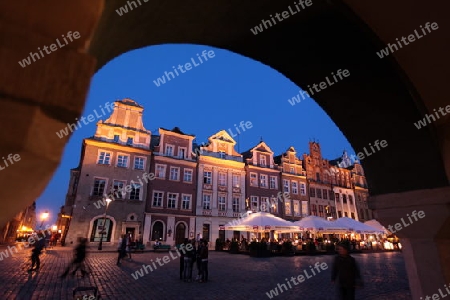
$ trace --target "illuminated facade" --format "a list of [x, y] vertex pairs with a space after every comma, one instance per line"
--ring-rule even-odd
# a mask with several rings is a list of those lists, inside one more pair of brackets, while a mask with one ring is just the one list
[[[115, 101], [113, 110], [110, 117], [106, 121], [97, 123], [97, 130], [93, 137], [84, 139], [81, 154], [80, 164], [78, 168], [71, 170], [71, 177], [64, 212], [72, 216], [69, 228], [65, 238], [65, 243], [76, 243], [77, 237], [86, 237], [92, 242], [99, 242], [103, 236], [104, 245], [111, 245], [124, 233], [129, 233], [133, 239], [142, 239], [144, 211], [148, 177], [142, 176], [149, 171], [150, 163], [150, 144], [151, 132], [145, 129], [142, 120], [143, 107], [128, 98], [120, 101]], [[105, 198], [113, 199], [107, 207]]]
[[196, 197], [196, 186], [197, 182], [196, 169], [197, 165], [195, 156], [193, 154], [193, 141], [195, 136], [183, 133], [178, 127], [170, 130], [159, 128], [159, 136], [152, 136], [152, 157], [150, 171], [155, 180], [149, 180], [145, 214], [144, 242], [160, 240], [172, 245], [181, 244], [185, 238], [193, 237], [195, 228], [195, 216], [194, 212]]
[[310, 154], [303, 154], [303, 163], [306, 171], [309, 188], [310, 208], [310, 215], [318, 216], [324, 218], [336, 218], [337, 216], [336, 212], [335, 195], [333, 188], [333, 184], [336, 184], [335, 178], [330, 170], [330, 165], [328, 160], [322, 158], [320, 145], [316, 142], [310, 142], [309, 145]]
[[[306, 172], [303, 168], [303, 161], [297, 157], [297, 153], [294, 147], [290, 147], [286, 152], [279, 156], [275, 157], [275, 163], [278, 164], [281, 175], [281, 187], [280, 189], [283, 194], [284, 209], [282, 209], [281, 217], [287, 220], [297, 221], [304, 217], [309, 215], [309, 192]], [[286, 195], [290, 195], [287, 198]]]
[[214, 246], [214, 241], [218, 238], [225, 240], [227, 238], [231, 239], [233, 234], [239, 238], [239, 232], [230, 232], [223, 229], [224, 225], [246, 212], [245, 207], [245, 169], [242, 155], [235, 151], [236, 142], [224, 129], [208, 138], [207, 145], [200, 147], [197, 163], [197, 174], [198, 178], [197, 183], [197, 194], [195, 210], [196, 218], [196, 223], [195, 238], [203, 237], [213, 242], [210, 246]]
[[369, 196], [368, 187], [363, 168], [361, 164], [357, 162], [355, 162], [352, 169], [351, 168], [352, 174], [352, 180], [354, 189], [356, 204], [356, 209], [358, 213], [359, 221], [364, 222], [368, 220], [374, 219], [373, 211], [368, 208], [368, 204], [367, 199]]

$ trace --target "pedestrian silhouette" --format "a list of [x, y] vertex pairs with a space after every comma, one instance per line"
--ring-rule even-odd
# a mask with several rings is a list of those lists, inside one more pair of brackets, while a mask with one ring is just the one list
[[75, 275], [78, 269], [81, 269], [82, 275], [83, 278], [86, 274], [90, 274], [85, 270], [84, 260], [85, 262], [86, 254], [86, 248], [88, 240], [85, 238], [79, 238], [79, 243], [75, 249], [74, 252], [74, 258], [73, 260], [66, 269], [64, 273], [61, 276], [61, 278], [65, 278], [73, 266], [74, 267], [75, 267], [73, 271], [72, 270], [72, 275]]
[[[28, 271], [28, 272], [37, 271], [40, 269], [40, 260], [39, 256], [41, 255], [42, 251], [45, 246], [45, 235], [41, 232], [39, 232], [34, 238], [34, 243], [32, 251], [31, 259], [32, 263], [31, 267]], [[36, 268], [33, 267], [36, 265]]]
[[340, 300], [355, 300], [355, 287], [363, 287], [363, 282], [358, 265], [356, 261], [353, 257], [349, 255], [350, 245], [346, 243], [342, 243], [338, 245], [338, 254], [335, 258], [332, 268], [331, 280], [333, 284], [337, 279], [336, 289], [337, 287], [337, 293]]

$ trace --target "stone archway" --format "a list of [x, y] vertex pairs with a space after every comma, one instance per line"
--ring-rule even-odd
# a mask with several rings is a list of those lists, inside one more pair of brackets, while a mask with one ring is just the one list
[[[404, 229], [398, 233], [408, 244], [404, 249], [413, 296], [433, 294], [441, 283], [450, 281], [449, 183], [450, 173], [450, 114], [419, 130], [412, 124], [434, 109], [448, 105], [446, 86], [450, 67], [448, 38], [450, 21], [447, 15], [450, 3], [438, 0], [412, 5], [410, 0], [389, 1], [329, 0], [314, 0], [314, 5], [257, 35], [248, 30], [275, 12], [283, 12], [293, 1], [261, 0], [256, 7], [253, 2], [229, 1], [217, 5], [205, 0], [192, 3], [181, 1], [151, 1], [120, 17], [115, 10], [124, 5], [123, 1], [82, 0], [68, 4], [50, 0], [48, 7], [34, 1], [0, 3], [0, 39], [6, 41], [1, 47], [0, 58], [3, 67], [0, 71], [1, 126], [14, 129], [0, 133], [0, 142], [5, 153], [20, 153], [21, 163], [0, 173], [0, 182], [9, 188], [0, 190], [0, 199], [4, 199], [0, 221], [0, 227], [25, 205], [30, 204], [42, 192], [58, 164], [68, 137], [60, 139], [53, 133], [81, 114], [92, 73], [113, 58], [132, 49], [165, 43], [198, 43], [223, 48], [245, 55], [273, 67], [298, 85], [304, 88], [338, 69], [349, 69], [351, 77], [316, 95], [315, 99], [347, 137], [355, 149], [359, 149], [378, 139], [387, 139], [389, 146], [374, 159], [369, 157], [362, 162], [368, 179], [373, 204], [383, 225], [394, 224], [413, 210], [423, 210], [427, 212], [419, 230]], [[377, 51], [429, 21], [439, 23], [439, 30], [382, 60], [375, 55]], [[43, 59], [38, 60], [25, 68], [18, 66], [17, 62], [28, 56], [31, 50], [50, 44], [64, 32], [79, 30], [81, 38]], [[29, 189], [19, 188], [26, 177]], [[303, 47], [296, 47], [299, 38]], [[432, 257], [431, 261], [421, 258]]]

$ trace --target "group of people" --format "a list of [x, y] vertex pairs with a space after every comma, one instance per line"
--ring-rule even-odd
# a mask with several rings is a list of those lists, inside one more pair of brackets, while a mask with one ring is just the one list
[[[198, 241], [192, 240], [190, 241], [186, 238], [183, 244], [180, 245], [180, 250], [181, 254], [180, 261], [180, 280], [184, 280], [186, 282], [192, 282], [193, 268], [194, 263], [196, 263], [197, 271], [197, 276], [195, 280], [201, 283], [208, 281], [208, 241], [201, 239]], [[190, 248], [186, 246], [191, 245]]]
[[130, 234], [123, 234], [119, 240], [118, 243], [118, 254], [117, 265], [121, 265], [121, 260], [126, 257], [128, 256], [129, 260], [131, 260], [131, 250], [132, 238]]

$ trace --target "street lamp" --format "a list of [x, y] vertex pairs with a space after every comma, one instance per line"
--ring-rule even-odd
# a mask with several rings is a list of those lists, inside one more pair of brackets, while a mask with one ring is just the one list
[[42, 230], [44, 222], [48, 217], [49, 215], [48, 211], [45, 211], [45, 212], [41, 214], [41, 223], [40, 227]]
[[110, 198], [106, 198], [105, 200], [107, 204], [106, 204], [104, 216], [103, 220], [103, 224], [101, 233], [101, 237], [100, 242], [98, 246], [98, 250], [102, 250], [103, 234], [104, 236], [106, 225], [106, 215], [109, 204], [112, 200]]

